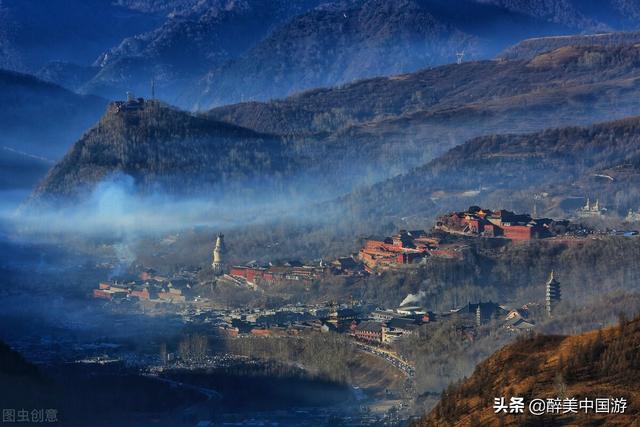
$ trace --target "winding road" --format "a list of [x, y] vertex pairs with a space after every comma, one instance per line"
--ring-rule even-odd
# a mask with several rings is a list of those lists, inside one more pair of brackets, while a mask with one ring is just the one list
[[409, 378], [413, 378], [415, 374], [415, 368], [409, 363], [401, 358], [395, 353], [391, 351], [383, 349], [357, 341], [353, 341], [360, 350], [379, 357], [391, 364], [405, 374]]

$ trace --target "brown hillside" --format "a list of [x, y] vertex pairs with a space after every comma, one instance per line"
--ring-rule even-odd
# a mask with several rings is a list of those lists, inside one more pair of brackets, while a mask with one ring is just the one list
[[527, 39], [520, 42], [515, 45], [510, 47], [503, 52], [499, 57], [508, 60], [529, 60], [542, 53], [547, 52], [567, 46], [591, 46], [595, 45], [612, 47], [617, 46], [631, 46], [640, 42], [640, 32], [635, 31], [633, 32], [616, 32], [592, 34], [583, 34], [542, 37]]
[[[632, 321], [621, 321], [619, 326], [575, 336], [537, 336], [520, 340], [500, 350], [478, 366], [470, 378], [444, 392], [442, 400], [428, 415], [418, 422], [416, 426], [535, 426], [547, 425], [596, 426], [604, 425], [627, 426], [640, 425], [640, 389], [637, 384], [640, 377], [640, 316]], [[559, 398], [627, 398], [627, 407], [624, 414], [608, 414], [580, 411], [576, 414], [556, 414], [541, 416], [532, 416], [528, 410], [528, 402], [536, 398]], [[507, 402], [511, 396], [525, 397], [525, 414], [495, 414], [493, 406], [494, 397], [504, 397]]]

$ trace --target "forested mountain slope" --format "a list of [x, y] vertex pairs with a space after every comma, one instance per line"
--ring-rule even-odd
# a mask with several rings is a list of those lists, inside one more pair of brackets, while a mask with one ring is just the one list
[[124, 38], [154, 28], [164, 19], [155, 13], [147, 13], [131, 9], [107, 0], [3, 0], [0, 4], [0, 68], [33, 73], [50, 61], [61, 61], [87, 65], [107, 46], [112, 46]]
[[281, 100], [264, 103], [248, 102], [213, 109], [208, 113], [213, 117], [260, 131], [281, 134], [312, 134], [318, 132], [329, 132], [356, 125], [396, 118], [410, 118], [413, 113], [451, 113], [464, 106], [478, 108], [478, 103], [517, 102], [516, 96], [528, 95], [543, 100], [551, 94], [605, 82], [612, 84], [625, 79], [632, 79], [640, 57], [640, 49], [633, 47], [586, 46], [582, 47], [567, 47], [539, 55], [529, 61], [481, 61], [443, 66], [408, 74], [364, 80], [337, 88], [312, 90]]
[[329, 153], [347, 148], [354, 152], [366, 153], [368, 158], [377, 158], [390, 175], [405, 172], [410, 168], [430, 161], [450, 148], [475, 137], [494, 134], [538, 131], [546, 128], [573, 125], [585, 125], [637, 114], [638, 81], [635, 70], [640, 62], [640, 49], [632, 46], [620, 47], [585, 46], [561, 48], [526, 61], [482, 61], [443, 66], [410, 74], [365, 80], [338, 88], [313, 90], [281, 100], [264, 103], [243, 103], [214, 109], [207, 113], [213, 118], [264, 132], [293, 136]]
[[602, 203], [623, 215], [631, 208], [635, 209], [640, 203], [640, 194], [637, 190], [640, 174], [640, 118], [630, 118], [623, 120], [586, 127], [575, 127], [552, 129], [532, 134], [516, 135], [495, 135], [473, 139], [424, 165], [405, 174], [356, 192], [342, 201], [356, 217], [398, 220], [402, 217], [414, 216], [431, 219], [439, 212], [462, 208], [474, 203], [531, 212], [535, 194], [544, 196], [538, 203], [540, 208], [552, 208], [571, 196], [599, 198]]
[[235, 126], [195, 116], [169, 107], [156, 101], [134, 101], [118, 110], [117, 104], [112, 104], [100, 121], [76, 142], [62, 160], [58, 162], [39, 186], [33, 196], [37, 199], [73, 198], [80, 196], [108, 177], [120, 174], [134, 178], [136, 189], [144, 193], [159, 190], [178, 195], [198, 194], [206, 190], [222, 189], [235, 183], [246, 183], [284, 176], [291, 173], [295, 161], [288, 155], [285, 143], [279, 138], [261, 134]]
[[185, 98], [197, 98], [196, 107], [203, 108], [245, 100], [265, 100], [282, 97], [301, 90], [346, 83], [367, 77], [415, 71], [421, 68], [455, 62], [457, 53], [464, 52], [467, 60], [490, 58], [516, 40], [533, 37], [573, 34], [587, 32], [637, 29], [640, 22], [640, 5], [635, 1], [585, 1], [563, 0], [541, 1], [477, 0], [450, 2], [439, 0], [406, 0], [393, 2], [366, 0], [330, 3], [301, 15], [274, 32], [243, 56], [209, 72], [205, 79]]
[[[506, 45], [530, 36], [567, 33], [567, 28], [499, 7], [469, 1], [449, 2], [441, 0], [406, 0], [391, 2], [379, 0], [338, 2], [320, 7], [295, 18], [271, 34], [243, 56], [213, 70], [186, 96], [195, 99], [197, 108], [206, 108], [246, 100], [265, 100], [282, 97], [306, 89], [337, 85], [368, 77], [410, 72], [423, 68], [455, 62], [457, 52], [463, 52], [467, 60], [492, 57]], [[474, 16], [474, 23], [469, 21], [468, 16]]]
[[151, 79], [155, 80], [157, 93], [164, 99], [173, 103], [181, 97], [186, 87], [209, 71], [243, 54], [288, 19], [319, 4], [319, 0], [287, 1], [241, 1], [214, 0], [184, 5], [168, 16], [164, 23], [151, 31], [141, 33], [123, 40], [117, 45], [101, 53], [93, 64], [96, 68], [93, 76], [78, 88], [82, 93], [95, 93], [115, 100], [127, 90], [132, 90], [141, 95], [150, 96]]

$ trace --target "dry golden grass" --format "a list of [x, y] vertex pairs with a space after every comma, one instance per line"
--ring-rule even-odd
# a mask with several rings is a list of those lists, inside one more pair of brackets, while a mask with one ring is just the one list
[[[640, 357], [640, 317], [632, 321], [623, 323], [625, 327], [619, 326], [575, 336], [539, 336], [519, 341], [500, 350], [479, 366], [470, 378], [457, 387], [452, 387], [434, 410], [419, 422], [417, 426], [524, 426], [551, 425], [574, 426], [638, 426], [640, 421], [640, 394], [638, 361]], [[525, 408], [525, 414], [511, 415], [494, 413], [493, 397], [503, 397], [507, 400], [513, 396], [525, 397], [525, 403], [535, 398], [574, 397], [578, 399], [613, 398], [623, 397], [627, 399], [628, 405], [624, 414], [602, 414], [588, 413], [549, 415], [542, 417], [531, 416]]]

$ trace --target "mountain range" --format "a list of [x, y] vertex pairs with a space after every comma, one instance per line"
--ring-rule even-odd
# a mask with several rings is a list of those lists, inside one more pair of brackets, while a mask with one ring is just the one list
[[[140, 89], [151, 86], [151, 76], [162, 100], [162, 91], [208, 72], [192, 92], [176, 90], [199, 108], [244, 97], [240, 90], [252, 92], [268, 88], [265, 99], [300, 90], [287, 98], [262, 102], [242, 102], [193, 114], [169, 107], [156, 99], [146, 104], [154, 107], [128, 113], [125, 118], [111, 111], [83, 136], [104, 110], [106, 99], [79, 95], [28, 76], [5, 72], [0, 76], [12, 87], [20, 87], [6, 104], [11, 106], [3, 116], [9, 137], [20, 145], [6, 143], [13, 157], [17, 152], [57, 160], [73, 140], [78, 141], [37, 189], [36, 197], [73, 195], [111, 175], [124, 172], [147, 190], [156, 184], [171, 188], [178, 184], [163, 180], [180, 170], [193, 188], [259, 179], [262, 173], [280, 180], [303, 176], [315, 188], [331, 188], [332, 197], [341, 197], [360, 186], [357, 192], [342, 198], [366, 215], [366, 210], [396, 217], [415, 214], [415, 205], [403, 204], [400, 212], [385, 211], [385, 206], [395, 206], [398, 197], [420, 181], [426, 209], [446, 199], [440, 196], [437, 179], [465, 183], [454, 191], [482, 196], [485, 185], [466, 178], [459, 181], [443, 167], [457, 147], [481, 146], [482, 138], [596, 123], [637, 115], [639, 49], [636, 45], [637, 32], [596, 35], [552, 36], [557, 33], [632, 28], [634, 24], [633, 2], [552, 2], [469, 1], [453, 6], [441, 0], [389, 2], [362, 0], [321, 3], [311, 0], [296, 4], [222, 0], [196, 2], [184, 0], [164, 4], [150, 1], [121, 1], [108, 6], [164, 22], [154, 29], [126, 38], [118, 46], [102, 52], [94, 63], [50, 62], [38, 74], [88, 93], [88, 85], [105, 88], [108, 97], [121, 89], [119, 81], [139, 72], [138, 64], [162, 71], [139, 74]], [[587, 168], [569, 177], [583, 194], [601, 191], [588, 189]], [[514, 181], [509, 188], [520, 192], [548, 184], [534, 173], [530, 185]], [[35, 110], [26, 86], [39, 88], [44, 111]], [[466, 59], [459, 64], [433, 66], [448, 61], [454, 43], [454, 53], [465, 49]], [[633, 206], [636, 197], [631, 194], [614, 202], [619, 211]], [[364, 75], [404, 71], [423, 67], [426, 60], [432, 66], [408, 73], [362, 79]], [[507, 43], [534, 32], [544, 35], [503, 50]], [[303, 90], [308, 87], [358, 80], [331, 88]], [[213, 96], [208, 85], [225, 73]], [[35, 116], [46, 127], [29, 126]], [[614, 163], [598, 165], [602, 169], [623, 167]], [[10, 12], [18, 6], [3, 2], [3, 9]], [[444, 175], [435, 177], [429, 170], [434, 167]], [[499, 58], [472, 60], [500, 53]], [[46, 129], [47, 136], [38, 137], [38, 129]], [[47, 105], [45, 93], [56, 100]], [[57, 125], [66, 133], [56, 136]], [[463, 19], [471, 14], [478, 20]], [[247, 33], [249, 25], [258, 29]]]
[[75, 140], [103, 114], [107, 100], [94, 96], [79, 95], [61, 87], [38, 79], [30, 75], [0, 69], [0, 102], [2, 106], [0, 113], [0, 145], [37, 156], [57, 160]]
[[124, 38], [143, 31], [148, 31], [162, 23], [164, 17], [156, 14], [146, 13], [121, 6], [107, 0], [35, 0], [26, 2], [19, 0], [1, 0], [0, 5], [0, 68], [24, 72], [34, 73], [50, 61], [60, 61], [87, 65], [97, 57], [106, 47], [115, 45]]
[[[103, 114], [107, 101], [99, 97], [79, 95], [61, 87], [38, 79], [30, 75], [4, 70], [0, 70], [0, 130], [0, 190], [19, 193], [30, 192], [53, 165], [80, 136], [90, 126]], [[2, 193], [6, 203], [10, 204], [8, 194]]]
[[[251, 100], [260, 101], [283, 97], [302, 90], [342, 84], [373, 76], [405, 73], [456, 61], [458, 52], [464, 54], [463, 60], [489, 59], [520, 39], [585, 32], [630, 30], [638, 24], [638, 7], [634, 1], [574, 1], [568, 0], [534, 1], [465, 0], [454, 4], [443, 0], [403, 0], [396, 2], [376, 0], [346, 0], [336, 1], [306, 0], [297, 2], [245, 0], [170, 1], [136, 0], [80, 2], [76, 7], [62, 7], [56, 2], [31, 2], [27, 8], [23, 2], [4, 0], [0, 9], [0, 67], [34, 73], [39, 77], [82, 93], [117, 99], [129, 90], [149, 97], [152, 83], [159, 98], [187, 109], [205, 110], [218, 105]], [[63, 33], [65, 26], [77, 27], [74, 39]], [[101, 22], [79, 17], [101, 15]]]
[[[463, 108], [488, 109], [501, 104], [505, 107], [527, 107], [540, 102], [547, 102], [562, 92], [564, 96], [571, 96], [566, 92], [575, 91], [584, 95], [593, 92], [591, 103], [599, 98], [601, 86], [614, 86], [633, 79], [638, 51], [636, 47], [591, 45], [580, 47], [571, 46], [542, 53], [529, 60], [495, 60], [473, 61], [458, 65], [448, 65], [406, 74], [369, 79], [335, 88], [309, 90], [284, 99], [264, 103], [248, 102], [219, 107], [207, 112], [210, 116], [261, 131], [285, 135], [306, 135], [347, 130], [359, 126], [369, 126], [396, 119], [419, 121], [414, 115], [421, 113], [452, 115]], [[572, 100], [581, 103], [577, 92]]]
[[[334, 198], [365, 185], [342, 201], [363, 217], [400, 218], [409, 215], [427, 216], [437, 201], [441, 210], [467, 200], [501, 201], [522, 208], [518, 203], [529, 203], [531, 194], [523, 194], [519, 200], [514, 192], [534, 190], [548, 192], [550, 184], [583, 186], [564, 188], [577, 196], [598, 195], [602, 190], [586, 178], [589, 174], [625, 166], [625, 171], [614, 184], [620, 192], [633, 181], [634, 169], [626, 166], [634, 160], [625, 156], [635, 153], [636, 119], [583, 128], [561, 127], [576, 124], [591, 126], [593, 122], [636, 115], [638, 84], [635, 72], [640, 61], [640, 49], [633, 46], [612, 47], [587, 46], [562, 48], [522, 61], [494, 60], [444, 66], [407, 75], [366, 80], [338, 88], [311, 91], [269, 103], [245, 103], [215, 109], [205, 114], [191, 114], [166, 107], [131, 113], [137, 120], [125, 120], [110, 112], [79, 141], [38, 189], [38, 195], [75, 193], [79, 184], [86, 185], [116, 172], [130, 173], [148, 184], [160, 179], [165, 172], [184, 168], [188, 159], [199, 173], [207, 170], [211, 177], [225, 176], [247, 178], [254, 149], [269, 147], [264, 154], [269, 161], [254, 164], [256, 175], [306, 176], [317, 189], [330, 187]], [[556, 168], [542, 174], [527, 155], [500, 156], [501, 151], [525, 152], [532, 145]], [[619, 212], [639, 204], [633, 191], [618, 195], [610, 191], [602, 199], [615, 204]], [[619, 151], [613, 143], [611, 157], [598, 158], [602, 140], [620, 135], [619, 129], [630, 130]], [[222, 133], [225, 143], [205, 146], [191, 137], [216, 138], [226, 129], [243, 129], [243, 133]], [[253, 134], [274, 142], [270, 145], [247, 144], [245, 136]], [[210, 161], [200, 149], [213, 149], [223, 161]], [[575, 148], [560, 137], [567, 132], [576, 138]], [[580, 144], [593, 145], [593, 151], [574, 151]], [[548, 209], [560, 206], [558, 200], [549, 200]], [[223, 151], [233, 146], [236, 153], [233, 158]], [[134, 162], [119, 153], [136, 153]], [[518, 137], [512, 133], [538, 132]], [[546, 144], [561, 144], [548, 151]], [[580, 163], [575, 160], [588, 154]]]
[[174, 13], [160, 26], [151, 31], [126, 38], [116, 46], [102, 53], [92, 64], [96, 69], [95, 74], [78, 87], [82, 93], [95, 93], [112, 99], [120, 97], [127, 89], [142, 94], [149, 94], [152, 79], [154, 79], [158, 94], [164, 99], [174, 101], [180, 98], [189, 82], [199, 78], [211, 70], [242, 54], [257, 43], [271, 31], [292, 16], [318, 4], [319, 0], [308, 0], [292, 2], [280, 0], [267, 2], [261, 1], [222, 1], [203, 2], [181, 9], [181, 13]]
[[407, 172], [410, 168], [426, 163], [453, 147], [477, 136], [505, 133], [520, 133], [577, 124], [584, 125], [638, 114], [636, 103], [637, 88], [636, 69], [640, 51], [635, 47], [584, 46], [563, 48], [526, 60], [509, 61], [505, 60], [478, 61], [442, 66], [409, 74], [364, 80], [337, 88], [310, 90], [285, 99], [263, 103], [249, 102], [212, 109], [206, 114], [216, 119], [263, 132], [287, 136], [322, 149], [328, 157], [334, 152], [351, 153], [340, 157], [349, 159], [363, 155], [378, 171], [382, 166], [389, 176]]
[[[487, 58], [496, 54], [502, 47], [528, 36], [567, 31], [561, 25], [551, 24], [497, 7], [468, 1], [453, 3], [440, 0], [423, 1], [409, 0], [390, 2], [379, 0], [367, 0], [326, 5], [296, 17], [272, 33], [244, 55], [213, 70], [181, 102], [196, 98], [196, 107], [203, 108], [245, 100], [265, 100], [282, 97], [309, 88], [332, 86], [368, 77], [411, 72], [419, 69], [456, 61], [456, 54], [462, 51], [467, 59]], [[475, 22], [468, 21], [467, 16], [475, 16]]]
[[[558, 218], [572, 214], [586, 199], [597, 200], [620, 220], [629, 210], [640, 211], [640, 31], [640, 0], [402, 0], [274, 1], [248, 0], [33, 0], [0, 0], [0, 192], [32, 192], [20, 213], [41, 213], [47, 233], [53, 230], [58, 217], [70, 216], [74, 232], [81, 233], [85, 212], [101, 212], [120, 229], [180, 230], [228, 215], [220, 224], [246, 224], [245, 217], [261, 217], [260, 227], [243, 229], [267, 241], [299, 238], [301, 248], [322, 240], [336, 247], [352, 247], [358, 234], [430, 225], [437, 215], [474, 205], [538, 213]], [[637, 417], [635, 384], [637, 377], [640, 318], [614, 328], [577, 336], [534, 336], [519, 339], [482, 363], [471, 378], [449, 388], [433, 411], [418, 425], [553, 425], [557, 419], [507, 416], [497, 422], [491, 406], [494, 397], [516, 395], [551, 398], [560, 394], [622, 396], [631, 400], [629, 417]], [[0, 360], [35, 384], [40, 382], [33, 367], [0, 342]], [[397, 275], [413, 287], [429, 287], [434, 276], [408, 276]], [[559, 418], [578, 425], [592, 422], [579, 414]], [[128, 90], [146, 96], [113, 102]], [[99, 191], [98, 210], [83, 210]], [[102, 217], [85, 227], [103, 228]], [[606, 421], [625, 423], [630, 419], [616, 416]], [[262, 232], [265, 219], [278, 218]], [[374, 279], [395, 280], [394, 273]]]
[[247, 49], [238, 51], [221, 64], [207, 64], [209, 70], [193, 85], [187, 85], [177, 98], [168, 99], [188, 109], [203, 109], [236, 102], [280, 98], [305, 89], [337, 85], [368, 77], [411, 72], [426, 67], [455, 62], [457, 53], [463, 53], [466, 60], [490, 58], [511, 44], [528, 37], [573, 34], [577, 32], [633, 29], [638, 23], [638, 15], [633, 2], [526, 1], [522, 2], [498, 1], [465, 1], [453, 3], [440, 0], [404, 0], [397, 2], [373, 0], [331, 2], [318, 5], [311, 2], [290, 13], [289, 19], [280, 21]]

